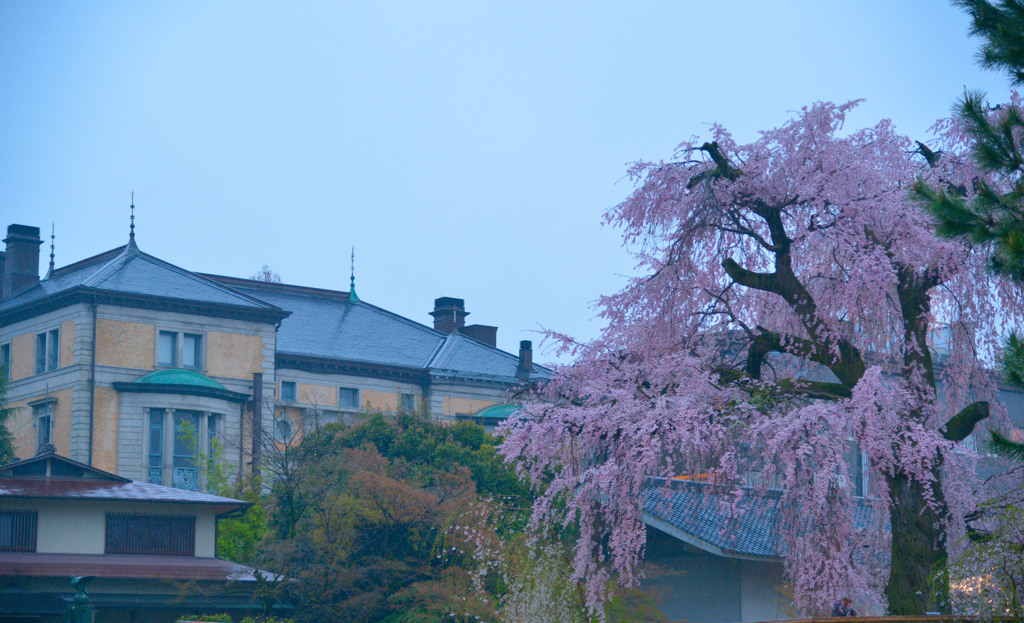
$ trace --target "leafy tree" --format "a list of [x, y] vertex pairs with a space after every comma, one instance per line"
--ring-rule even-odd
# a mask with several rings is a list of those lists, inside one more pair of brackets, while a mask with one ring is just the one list
[[[963, 188], [969, 198], [978, 170], [960, 157], [941, 158], [933, 168], [912, 155], [912, 144], [887, 122], [847, 134], [840, 132], [849, 105], [817, 104], [750, 144], [738, 144], [722, 126], [714, 126], [710, 142], [684, 141], [672, 162], [640, 162], [630, 169], [637, 189], [604, 220], [621, 228], [647, 274], [599, 303], [609, 325], [598, 340], [576, 348], [577, 361], [559, 369], [538, 400], [505, 425], [502, 449], [537, 484], [548, 483], [533, 506], [537, 523], [574, 522], [579, 530], [572, 577], [586, 582], [588, 603], [596, 607], [607, 595], [611, 570], [632, 581], [646, 537], [638, 503], [650, 477], [696, 474], [750, 496], [740, 485], [750, 474], [782, 486], [785, 567], [798, 607], [818, 614], [843, 597], [854, 597], [859, 609], [887, 605], [892, 614], [920, 614], [937, 606], [928, 596], [929, 575], [945, 566], [947, 538], [963, 532], [963, 515], [972, 508], [970, 456], [952, 450], [987, 416], [996, 388], [986, 365], [998, 348], [997, 327], [1022, 321], [1024, 299], [1017, 289], [984, 271], [986, 258], [969, 244], [935, 238], [931, 218], [906, 192], [916, 175], [926, 184]], [[872, 496], [856, 501], [846, 482], [853, 447], [867, 453]], [[937, 321], [951, 328], [950, 355], [937, 371], [929, 345], [929, 331]], [[939, 148], [958, 156], [956, 130], [944, 125]], [[944, 401], [936, 396], [942, 380]]]
[[[990, 268], [995, 272], [1006, 275], [1020, 284], [1024, 283], [1024, 153], [1021, 142], [1024, 120], [1018, 100], [990, 111], [983, 93], [973, 92], [966, 95], [955, 107], [955, 114], [962, 121], [964, 137], [970, 144], [970, 155], [985, 175], [972, 180], [976, 192], [969, 196], [961, 187], [944, 188], [921, 181], [914, 186], [917, 195], [938, 219], [940, 236], [962, 237], [991, 246]], [[997, 4], [986, 0], [956, 0], [955, 4], [966, 10], [972, 19], [971, 34], [986, 39], [977, 57], [984, 68], [1007, 71], [1014, 86], [1024, 85], [1024, 3], [1020, 0], [1003, 0]], [[1004, 367], [1009, 380], [1019, 387], [1024, 387], [1024, 341], [1012, 334], [1005, 344]], [[1024, 445], [994, 432], [990, 443], [992, 448], [1005, 456], [1024, 460]], [[921, 144], [921, 149], [931, 154], [930, 161], [935, 162], [940, 156]]]

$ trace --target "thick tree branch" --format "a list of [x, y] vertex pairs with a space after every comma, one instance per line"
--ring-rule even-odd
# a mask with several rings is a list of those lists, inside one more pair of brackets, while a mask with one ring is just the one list
[[960, 442], [967, 438], [974, 430], [976, 424], [987, 418], [990, 414], [989, 403], [986, 401], [979, 401], [971, 404], [966, 407], [948, 421], [942, 429], [943, 436], [948, 440], [956, 442]]

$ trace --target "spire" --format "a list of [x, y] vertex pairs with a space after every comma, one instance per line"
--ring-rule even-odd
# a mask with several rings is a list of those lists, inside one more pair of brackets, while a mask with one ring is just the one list
[[350, 293], [349, 297], [351, 301], [357, 302], [360, 300], [356, 292], [355, 287], [354, 264], [354, 244], [351, 249], [350, 264]]
[[49, 279], [55, 267], [55, 222], [51, 222], [51, 247], [49, 267], [44, 279]]
[[134, 205], [134, 190], [131, 191], [130, 218], [130, 233], [128, 247], [126, 251], [131, 251], [138, 250], [135, 241], [135, 235], [134, 231], [135, 227], [134, 222], [135, 218], [134, 213], [135, 206]]

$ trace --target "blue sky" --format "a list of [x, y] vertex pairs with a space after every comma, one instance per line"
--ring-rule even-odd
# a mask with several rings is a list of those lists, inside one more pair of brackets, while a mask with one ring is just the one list
[[915, 139], [968, 88], [986, 90], [994, 101], [1007, 98], [1003, 75], [982, 71], [973, 63], [978, 41], [967, 38], [968, 19], [944, 2], [692, 2], [550, 3], [21, 2], [8, 0], [0, 7], [0, 224], [57, 225], [57, 265], [67, 264], [126, 242], [130, 190], [135, 190], [140, 248], [189, 270], [247, 277], [267, 263], [289, 283], [347, 289], [350, 245], [356, 245], [357, 290], [364, 300], [428, 324], [433, 297], [465, 297], [471, 322], [498, 325], [499, 346], [512, 352], [543, 327], [590, 339], [600, 330], [591, 305], [598, 296], [619, 289], [634, 265], [614, 229], [601, 227], [601, 215], [631, 191], [623, 172], [632, 160], [669, 158], [675, 145], [718, 121], [746, 141], [814, 101], [867, 98], [849, 121], [852, 128], [889, 118]]

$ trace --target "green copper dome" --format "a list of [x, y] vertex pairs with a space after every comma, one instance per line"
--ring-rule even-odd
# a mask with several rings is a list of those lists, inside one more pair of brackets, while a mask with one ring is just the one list
[[230, 390], [220, 383], [195, 370], [175, 369], [167, 369], [151, 373], [131, 382], [116, 382], [112, 384], [118, 392], [160, 394], [189, 395], [217, 398], [234, 402], [242, 403], [251, 398], [249, 394]]
[[194, 370], [174, 369], [168, 369], [151, 373], [138, 379], [134, 382], [138, 384], [171, 385], [198, 387], [202, 387], [221, 390], [227, 390], [224, 386], [218, 382]]
[[512, 416], [521, 409], [521, 405], [517, 403], [511, 403], [507, 404], [500, 404], [487, 407], [473, 414], [472, 418], [478, 418], [482, 421], [502, 421]]

